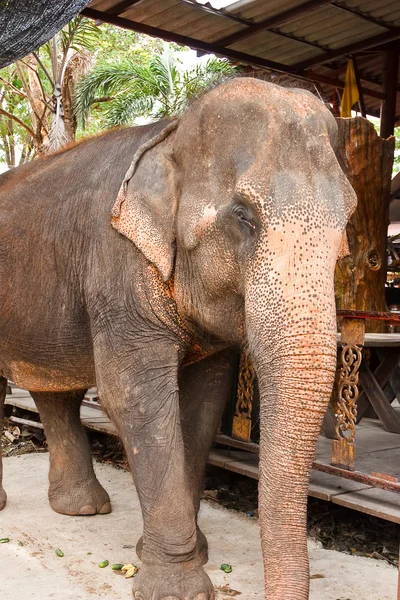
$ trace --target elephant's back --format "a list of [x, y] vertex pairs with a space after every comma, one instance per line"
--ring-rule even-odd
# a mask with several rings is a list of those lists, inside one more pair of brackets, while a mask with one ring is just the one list
[[[93, 379], [93, 355], [89, 317], [85, 301], [85, 280], [88, 259], [98, 245], [106, 246], [117, 232], [111, 227], [111, 208], [130, 162], [146, 128], [137, 128], [112, 132], [15, 169], [0, 177], [0, 373], [16, 380], [15, 371], [40, 374], [43, 365], [43, 380], [48, 372], [47, 365], [51, 365], [56, 379], [73, 381], [76, 373], [86, 373], [84, 379]], [[19, 384], [27, 388], [29, 384], [20, 379]]]

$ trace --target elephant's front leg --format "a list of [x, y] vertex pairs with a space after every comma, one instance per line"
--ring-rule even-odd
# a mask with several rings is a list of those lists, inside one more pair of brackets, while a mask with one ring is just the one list
[[138, 492], [144, 521], [142, 558], [143, 566], [133, 583], [134, 597], [143, 600], [211, 600], [214, 596], [212, 584], [202, 568], [197, 552], [196, 515], [189, 481], [185, 468], [185, 453], [180, 418], [178, 382], [178, 359], [176, 350], [169, 345], [165, 347], [152, 347], [150, 352], [131, 350], [129, 359], [111, 363], [102, 357], [104, 350], [96, 352], [99, 357], [97, 364], [97, 381], [103, 404], [117, 427], [127, 453]]
[[[199, 362], [186, 367], [181, 372], [179, 382], [182, 427], [185, 447], [186, 463], [186, 469], [190, 483], [196, 515], [199, 511], [201, 495], [203, 488], [207, 459], [226, 405], [231, 396], [235, 369], [236, 369], [237, 355], [235, 351], [228, 349], [213, 355]], [[198, 552], [204, 564], [208, 561], [207, 539], [198, 527]]]

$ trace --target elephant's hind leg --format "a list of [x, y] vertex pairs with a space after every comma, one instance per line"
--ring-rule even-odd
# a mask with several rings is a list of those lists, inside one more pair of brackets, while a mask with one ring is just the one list
[[63, 393], [45, 393], [31, 392], [38, 409], [45, 432], [50, 455], [49, 492], [49, 498], [51, 506], [56, 512], [69, 515], [89, 515], [110, 513], [111, 509], [109, 497], [107, 493], [97, 480], [93, 468], [91, 451], [86, 434], [80, 420], [80, 405], [86, 390]]
[[[7, 384], [7, 379], [3, 377], [0, 377], [0, 438], [1, 436], [2, 428], [3, 424], [4, 410], [4, 403], [6, 394]], [[0, 511], [5, 507], [6, 503], [7, 496], [2, 486], [2, 478], [3, 472], [1, 450], [0, 446]]]

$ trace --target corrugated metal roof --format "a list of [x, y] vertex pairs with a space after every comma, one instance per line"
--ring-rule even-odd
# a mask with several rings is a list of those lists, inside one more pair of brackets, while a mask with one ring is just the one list
[[[94, 0], [83, 13], [139, 31], [188, 45], [203, 52], [211, 51], [240, 61], [276, 69], [317, 80], [321, 91], [326, 95], [331, 95], [335, 86], [343, 87], [344, 74], [349, 54], [355, 57], [367, 112], [378, 116], [383, 95], [383, 53], [388, 50], [400, 53], [400, 0], [257, 0], [241, 0], [220, 11], [213, 9], [210, 4], [202, 5], [193, 0]], [[397, 122], [400, 123], [400, 92], [397, 96]]]

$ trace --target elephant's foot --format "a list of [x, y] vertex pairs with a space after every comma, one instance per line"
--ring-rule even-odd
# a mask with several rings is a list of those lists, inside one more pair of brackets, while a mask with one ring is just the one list
[[215, 596], [213, 586], [209, 578], [202, 567], [197, 564], [189, 563], [182, 563], [159, 566], [154, 565], [148, 566], [143, 566], [133, 581], [133, 595], [136, 600], [214, 600]]
[[100, 514], [106, 514], [111, 512], [111, 506], [108, 494], [95, 478], [89, 480], [79, 481], [70, 480], [66, 481], [64, 475], [63, 479], [55, 480], [52, 476], [49, 491], [49, 499], [52, 509], [56, 512], [67, 515], [75, 516], [82, 515], [82, 516]]
[[6, 504], [7, 497], [6, 493], [0, 484], [0, 511], [3, 510]]
[[[208, 562], [208, 544], [207, 539], [198, 526], [197, 528], [197, 557], [199, 564], [204, 565]], [[142, 536], [138, 541], [136, 547], [136, 553], [140, 560], [142, 560], [143, 538]]]

